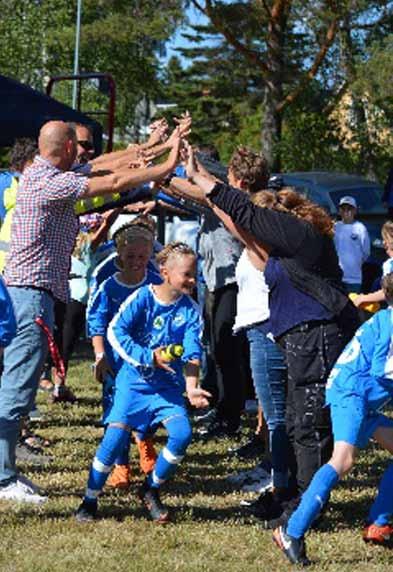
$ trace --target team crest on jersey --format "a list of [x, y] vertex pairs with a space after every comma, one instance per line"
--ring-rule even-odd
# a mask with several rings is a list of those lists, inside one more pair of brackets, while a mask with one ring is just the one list
[[153, 327], [156, 329], [162, 329], [164, 325], [164, 320], [161, 316], [157, 316], [154, 320], [153, 323]]
[[176, 314], [176, 315], [173, 319], [173, 324], [177, 326], [180, 326], [184, 324], [185, 322], [185, 316], [182, 314]]

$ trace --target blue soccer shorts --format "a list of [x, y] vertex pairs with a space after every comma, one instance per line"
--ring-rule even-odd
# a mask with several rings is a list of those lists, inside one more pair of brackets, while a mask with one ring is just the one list
[[334, 441], [343, 441], [352, 445], [358, 448], [364, 448], [372, 437], [376, 430], [381, 427], [393, 427], [393, 420], [382, 414], [370, 408], [365, 398], [353, 394], [351, 395], [341, 395], [338, 401], [330, 404], [332, 426]]
[[128, 386], [124, 383], [117, 383], [114, 398], [114, 402], [109, 415], [106, 420], [107, 424], [114, 423], [122, 423], [141, 433], [143, 435], [152, 431], [161, 423], [165, 424], [165, 420], [175, 416], [183, 416], [188, 417], [183, 396], [178, 388], [172, 388], [166, 391], [154, 392], [154, 385], [150, 385], [146, 382], [146, 387], [141, 390], [133, 389]]

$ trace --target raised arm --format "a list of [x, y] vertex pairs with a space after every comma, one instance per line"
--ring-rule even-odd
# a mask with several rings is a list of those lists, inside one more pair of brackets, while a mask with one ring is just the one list
[[173, 139], [172, 148], [166, 161], [160, 164], [150, 167], [139, 169], [133, 169], [125, 168], [115, 172], [99, 176], [95, 173], [89, 176], [88, 188], [84, 196], [89, 197], [99, 196], [109, 193], [117, 193], [143, 184], [150, 181], [156, 181], [163, 178], [173, 171], [177, 164], [181, 139], [179, 135]]
[[174, 196], [191, 200], [201, 205], [206, 207], [211, 206], [205, 195], [198, 185], [194, 184], [187, 180], [179, 177], [174, 177], [170, 179], [169, 188], [169, 192], [174, 195]]
[[269, 247], [258, 241], [248, 232], [243, 229], [238, 225], [234, 224], [230, 216], [213, 204], [213, 211], [220, 219], [229, 231], [241, 242], [242, 242], [249, 251], [253, 252], [262, 264], [262, 265], [256, 261], [256, 266], [261, 270], [268, 258]]
[[102, 222], [99, 227], [92, 235], [90, 243], [91, 248], [92, 252], [95, 252], [100, 244], [106, 240], [109, 230], [111, 226], [122, 211], [122, 209], [114, 209], [105, 212], [102, 216]]
[[224, 183], [218, 182], [216, 178], [206, 172], [202, 173], [198, 168], [191, 146], [187, 145], [188, 157], [186, 167], [188, 177], [197, 185], [208, 201], [220, 209], [230, 217], [233, 223], [251, 235], [253, 239], [282, 256], [290, 256], [295, 255], [306, 236], [306, 223], [291, 215], [281, 213], [265, 208], [258, 207], [252, 203], [246, 193], [232, 188]]

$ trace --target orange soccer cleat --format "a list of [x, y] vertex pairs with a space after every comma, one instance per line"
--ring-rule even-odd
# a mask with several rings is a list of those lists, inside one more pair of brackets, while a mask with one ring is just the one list
[[366, 542], [370, 542], [376, 544], [384, 544], [390, 541], [393, 534], [393, 526], [389, 525], [389, 524], [381, 526], [375, 524], [371, 524], [364, 527], [363, 532], [363, 540]]
[[146, 474], [150, 473], [153, 469], [157, 458], [157, 454], [154, 445], [153, 439], [148, 439], [140, 440], [137, 438], [135, 438], [139, 453], [140, 457], [140, 467], [142, 472]]
[[129, 465], [115, 465], [110, 476], [107, 481], [108, 486], [119, 489], [126, 489], [130, 486], [130, 481], [131, 473]]

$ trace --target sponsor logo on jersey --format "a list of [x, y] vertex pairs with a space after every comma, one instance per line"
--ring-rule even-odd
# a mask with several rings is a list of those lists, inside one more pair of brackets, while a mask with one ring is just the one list
[[162, 316], [158, 316], [154, 319], [153, 323], [153, 327], [156, 329], [162, 329], [164, 325], [164, 318], [163, 320]]

